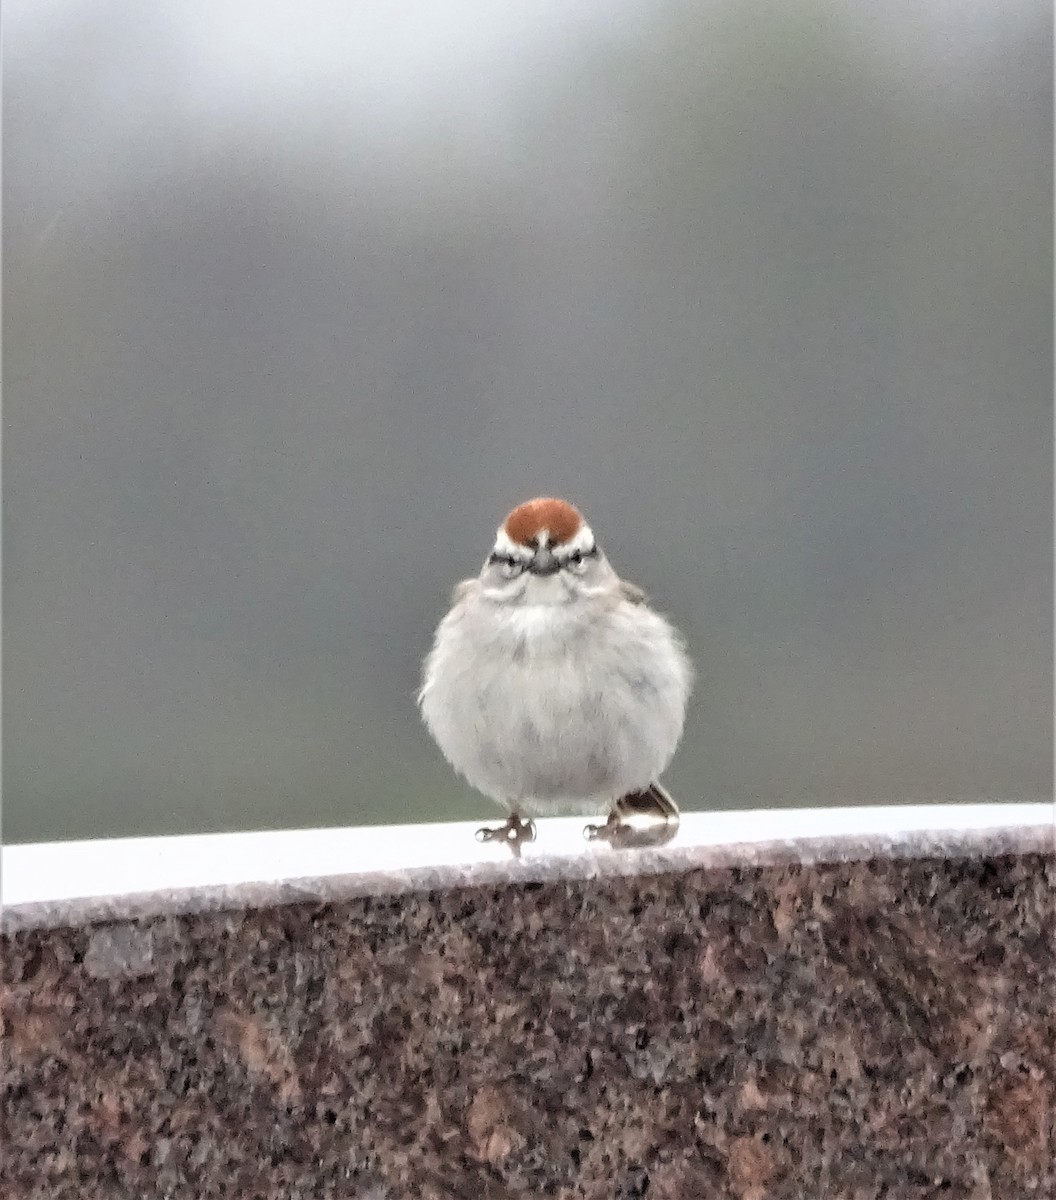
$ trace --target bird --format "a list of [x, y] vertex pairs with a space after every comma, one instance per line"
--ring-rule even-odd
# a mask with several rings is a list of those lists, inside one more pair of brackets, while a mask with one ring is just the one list
[[[674, 810], [677, 825], [677, 809], [659, 782], [681, 739], [695, 674], [683, 638], [666, 617], [652, 609], [642, 589], [618, 577], [580, 511], [567, 500], [541, 496], [518, 505], [504, 519], [478, 576], [458, 584], [424, 661], [418, 703], [427, 729], [454, 770], [474, 788], [507, 810], [506, 825], [477, 832], [480, 839], [506, 841], [518, 855], [521, 842], [535, 839], [534, 816], [610, 813], [610, 825], [623, 798]], [[587, 837], [607, 836], [607, 826], [589, 826]]]

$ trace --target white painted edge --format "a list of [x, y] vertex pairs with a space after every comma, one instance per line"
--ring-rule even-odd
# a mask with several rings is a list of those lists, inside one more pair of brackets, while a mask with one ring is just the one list
[[[481, 822], [339, 828], [110, 839], [0, 846], [0, 903], [4, 907], [188, 889], [376, 874], [380, 872], [509, 863], [511, 855], [504, 846], [478, 843], [474, 835]], [[1022, 829], [1052, 826], [1056, 835], [1056, 809], [1052, 803], [992, 803], [732, 811], [684, 813], [674, 846], [680, 850], [825, 839], [873, 837], [900, 838], [917, 833], [948, 833]], [[539, 820], [537, 841], [524, 847], [525, 860], [599, 856], [614, 853], [609, 847], [583, 841], [584, 818]]]

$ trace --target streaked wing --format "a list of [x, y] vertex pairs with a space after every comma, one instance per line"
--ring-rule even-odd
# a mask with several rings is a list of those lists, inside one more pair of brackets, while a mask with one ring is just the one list
[[636, 604], [645, 604], [647, 601], [646, 593], [642, 589], [635, 585], [621, 579], [619, 586], [622, 597], [631, 603]]

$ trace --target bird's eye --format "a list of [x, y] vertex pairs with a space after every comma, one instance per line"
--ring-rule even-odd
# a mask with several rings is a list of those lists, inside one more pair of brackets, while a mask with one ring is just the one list
[[498, 565], [502, 567], [504, 574], [508, 577], [518, 574], [523, 570], [524, 564], [512, 555], [508, 554], [504, 554], [496, 551], [490, 554], [487, 561], [488, 565]]
[[579, 570], [584, 569], [586, 562], [590, 559], [597, 557], [597, 551], [596, 547], [592, 546], [585, 549], [578, 549], [571, 553], [567, 560], [567, 565]]

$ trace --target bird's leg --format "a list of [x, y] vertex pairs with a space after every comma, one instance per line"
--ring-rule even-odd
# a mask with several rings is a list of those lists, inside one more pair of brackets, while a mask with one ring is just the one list
[[476, 831], [477, 842], [501, 842], [507, 844], [515, 858], [520, 858], [522, 844], [526, 842], [534, 842], [536, 837], [536, 827], [530, 819], [525, 821], [514, 811], [502, 826], [492, 828], [482, 827]]
[[616, 800], [604, 825], [589, 825], [584, 828], [584, 837], [589, 841], [605, 841], [615, 848], [658, 846], [670, 841], [676, 834], [679, 824], [679, 810], [672, 798], [659, 784], [654, 783], [643, 791], [630, 793]]

